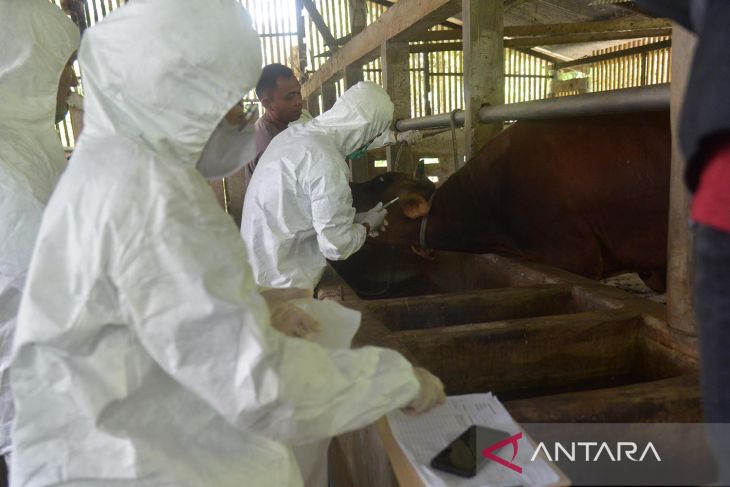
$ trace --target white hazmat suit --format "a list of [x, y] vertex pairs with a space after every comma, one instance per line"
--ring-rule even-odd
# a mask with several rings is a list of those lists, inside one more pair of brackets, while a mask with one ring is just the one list
[[326, 266], [326, 259], [344, 260], [359, 250], [365, 242], [366, 230], [363, 225], [354, 223], [355, 212], [349, 182], [349, 170], [345, 157], [369, 142], [387, 129], [392, 120], [394, 107], [387, 93], [379, 86], [369, 82], [360, 82], [344, 93], [331, 109], [306, 123], [292, 126], [274, 138], [261, 158], [246, 193], [241, 224], [241, 234], [252, 256], [251, 263], [257, 283], [262, 286], [280, 288], [287, 287], [314, 288], [320, 280]]
[[12, 387], [17, 409], [13, 430], [12, 486], [19, 487], [54, 485], [187, 487], [300, 486], [301, 477], [288, 444], [308, 442], [364, 426], [391, 409], [407, 405], [420, 390], [412, 366], [396, 352], [378, 348], [328, 351], [308, 341], [286, 337], [272, 328], [266, 303], [257, 291], [244, 246], [232, 220], [221, 210], [196, 164], [211, 133], [231, 106], [255, 84], [260, 71], [259, 43], [245, 10], [234, 0], [137, 0], [127, 3], [85, 33], [80, 52], [85, 92], [85, 128], [70, 164], [49, 203], [43, 219], [19, 315], [12, 367]]
[[0, 0], [0, 375], [0, 454], [5, 455], [10, 451], [10, 429], [13, 412], [8, 369], [12, 347], [12, 340], [20, 300], [43, 210], [66, 164], [62, 146], [54, 128], [59, 80], [67, 62], [78, 46], [79, 38], [78, 28], [55, 6], [47, 0]]

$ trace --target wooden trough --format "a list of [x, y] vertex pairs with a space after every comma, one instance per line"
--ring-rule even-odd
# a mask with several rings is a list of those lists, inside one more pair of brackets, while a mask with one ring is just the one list
[[[330, 268], [319, 288], [342, 289], [343, 305], [362, 311], [362, 326], [355, 339], [355, 346], [380, 345], [398, 350], [414, 363], [427, 368], [443, 380], [448, 395], [494, 392], [518, 422], [698, 422], [702, 421], [695, 338], [672, 333], [667, 326], [665, 306], [564, 271], [496, 256], [443, 252], [432, 261], [423, 260], [410, 280], [429, 284], [415, 288], [418, 295], [380, 299], [362, 299], [347, 282], [362, 284], [347, 266], [338, 268], [342, 276]], [[331, 464], [339, 485], [386, 486], [397, 484], [375, 425], [337, 438], [331, 451]], [[405, 291], [391, 285], [394, 295]]]

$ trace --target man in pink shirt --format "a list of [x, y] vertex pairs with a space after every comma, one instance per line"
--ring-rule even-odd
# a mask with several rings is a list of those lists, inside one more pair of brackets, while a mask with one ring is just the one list
[[692, 212], [695, 228], [695, 309], [699, 326], [702, 392], [705, 421], [709, 423], [708, 434], [718, 465], [718, 485], [730, 485], [730, 436], [716, 424], [730, 422], [730, 97], [727, 90], [730, 85], [730, 30], [730, 0], [637, 0], [638, 4], [673, 19], [697, 35], [698, 40], [680, 121], [679, 142], [687, 162], [685, 177], [688, 187], [693, 193]]

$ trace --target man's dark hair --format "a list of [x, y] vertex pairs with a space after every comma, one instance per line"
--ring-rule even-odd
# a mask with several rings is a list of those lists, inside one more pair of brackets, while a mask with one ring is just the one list
[[295, 76], [293, 71], [289, 67], [277, 63], [276, 63], [265, 66], [262, 70], [261, 75], [256, 87], [256, 94], [259, 100], [261, 100], [265, 97], [270, 96], [271, 92], [276, 88], [278, 79], [283, 78], [287, 79]]

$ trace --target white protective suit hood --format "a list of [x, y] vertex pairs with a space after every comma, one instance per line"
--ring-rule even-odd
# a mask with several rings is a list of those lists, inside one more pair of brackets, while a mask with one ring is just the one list
[[345, 156], [366, 144], [388, 128], [393, 116], [394, 106], [384, 89], [372, 82], [360, 82], [345, 92], [330, 110], [308, 122], [292, 126], [274, 138], [261, 158], [246, 192], [241, 225], [241, 234], [252, 255], [251, 263], [257, 282], [266, 287], [315, 287], [323, 274], [327, 259], [344, 260], [361, 248], [366, 238], [365, 226], [354, 223], [355, 211], [348, 182], [350, 176]]
[[388, 129], [393, 119], [394, 106], [388, 94], [381, 86], [371, 82], [359, 82], [344, 93], [336, 102], [331, 109], [320, 115], [310, 122], [312, 128], [322, 130], [334, 138], [336, 145], [343, 155], [346, 156], [374, 139]]
[[47, 0], [0, 0], [0, 372], [2, 379], [0, 390], [0, 454], [6, 454], [9, 448], [9, 431], [12, 414], [12, 405], [7, 374], [16, 316], [26, 275], [44, 207], [66, 163], [62, 147], [54, 126], [59, 80], [67, 62], [78, 46], [79, 38], [78, 28], [54, 5]]
[[[84, 73], [85, 125], [94, 135], [115, 134], [142, 139], [152, 151], [192, 167], [196, 165], [214, 130], [225, 115], [257, 81], [261, 70], [261, 54], [258, 48], [241, 49], [241, 45], [258, 46], [259, 41], [246, 11], [225, 0], [196, 1], [192, 0], [136, 0], [108, 16], [107, 20], [87, 32], [79, 54]], [[237, 23], [220, 21], [225, 15], [242, 19]], [[150, 29], [162, 29], [166, 35], [149, 35]], [[206, 27], [215, 30], [216, 36], [210, 36]]]
[[412, 400], [419, 388], [410, 364], [395, 352], [374, 347], [328, 351], [308, 341], [286, 337], [271, 327], [269, 310], [252, 277], [247, 252], [233, 221], [219, 206], [210, 187], [195, 167], [211, 132], [235, 102], [256, 83], [260, 67], [259, 44], [247, 15], [237, 0], [132, 0], [86, 31], [79, 57], [85, 82], [86, 126], [71, 160], [45, 210], [18, 317], [11, 376], [15, 407], [11, 485], [18, 487], [57, 485], [186, 487], [301, 486], [302, 480], [289, 445], [311, 442], [363, 426]]

